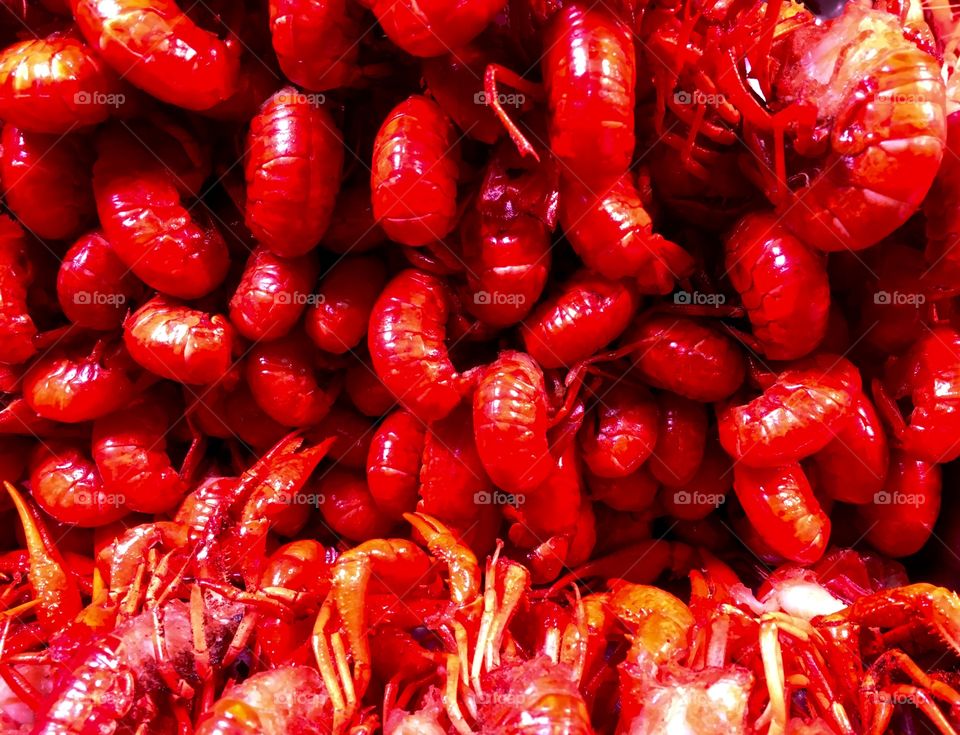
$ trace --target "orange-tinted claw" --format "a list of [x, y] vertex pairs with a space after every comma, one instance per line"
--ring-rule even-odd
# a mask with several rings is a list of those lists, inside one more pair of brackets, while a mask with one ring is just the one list
[[479, 591], [479, 567], [476, 557], [470, 549], [459, 541], [446, 526], [433, 517], [423, 513], [405, 513], [403, 517], [418, 531], [423, 538], [432, 556], [444, 561], [448, 567], [451, 598], [458, 605], [469, 603], [475, 599]]
[[15, 488], [8, 482], [4, 482], [22, 523], [30, 560], [28, 577], [38, 601], [37, 618], [44, 630], [49, 633], [58, 631], [78, 614], [82, 607], [80, 593], [73, 577], [66, 571], [63, 558], [50, 538], [48, 531], [33, 509]]

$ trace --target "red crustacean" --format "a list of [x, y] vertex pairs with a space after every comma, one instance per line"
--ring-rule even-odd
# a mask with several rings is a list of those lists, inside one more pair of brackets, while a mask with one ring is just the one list
[[370, 491], [363, 473], [339, 467], [335, 467], [325, 471], [316, 486], [320, 491], [323, 502], [320, 507], [325, 523], [339, 535], [354, 542], [359, 542], [388, 535], [396, 520], [382, 511]]
[[[173, 705], [175, 693], [191, 694], [210, 673], [212, 666], [221, 664], [225, 656], [236, 657], [243, 646], [231, 646], [243, 616], [243, 605], [219, 601], [206, 609], [201, 596], [199, 608], [175, 598], [157, 608], [144, 610], [119, 623], [115, 629], [82, 644], [68, 662], [65, 674], [57, 679], [50, 693], [44, 697], [38, 712], [36, 732], [40, 735], [77, 731], [78, 722], [86, 729], [125, 726], [129, 723], [162, 725], [166, 720], [162, 710]], [[211, 641], [210, 647], [197, 648], [195, 640]], [[199, 614], [202, 625], [196, 623]]]
[[555, 460], [551, 454], [547, 431], [549, 426], [547, 394], [543, 372], [535, 361], [529, 355], [519, 352], [505, 351], [481, 373], [473, 395], [473, 427], [477, 452], [485, 469], [495, 486], [509, 493], [523, 492], [539, 486], [553, 470]]
[[302, 93], [291, 87], [284, 87], [268, 99], [251, 122], [246, 144], [245, 166], [246, 192], [245, 223], [258, 242], [282, 257], [303, 255], [318, 245], [329, 224], [339, 189], [344, 153], [342, 137], [329, 110], [312, 95]]
[[478, 506], [485, 504], [477, 500], [489, 496], [494, 486], [484, 468], [475, 439], [470, 406], [464, 403], [443, 419], [432, 422], [425, 433], [419, 486], [420, 502], [417, 509], [437, 518], [446, 524], [473, 523], [479, 513]]
[[816, 453], [831, 442], [854, 411], [861, 386], [860, 371], [845, 358], [827, 354], [820, 354], [797, 362], [781, 372], [762, 395], [745, 404], [732, 403], [718, 409], [719, 438], [725, 450], [740, 464], [752, 467], [774, 467], [798, 460]]
[[[507, 534], [510, 541], [524, 552], [524, 560], [529, 567], [534, 581], [540, 583], [552, 581], [560, 574], [564, 565], [575, 567], [584, 562], [592, 550], [593, 542], [592, 513], [589, 517], [583, 512], [588, 509], [576, 444], [571, 443], [558, 459], [552, 471], [541, 485], [515, 499], [516, 505], [504, 505], [504, 515], [512, 521]], [[586, 539], [577, 538], [585, 533]]]
[[220, 284], [227, 273], [229, 258], [225, 241], [215, 225], [198, 220], [183, 203], [181, 190], [191, 184], [174, 162], [168, 163], [146, 147], [132, 131], [112, 129], [114, 134], [100, 136], [93, 181], [97, 207], [104, 236], [120, 259], [143, 282], [167, 295], [190, 300], [207, 294]]
[[65, 239], [76, 235], [95, 217], [95, 208], [90, 178], [91, 157], [85, 141], [75, 136], [66, 135], [56, 136], [28, 132], [7, 123], [0, 138], [0, 180], [7, 206], [24, 226], [39, 237], [51, 239]]
[[387, 116], [376, 135], [371, 170], [371, 192], [374, 217], [391, 240], [410, 246], [422, 246], [447, 236], [455, 226], [457, 218], [457, 187], [459, 172], [457, 137], [452, 123], [434, 101], [419, 95], [413, 95], [400, 103]]
[[334, 404], [322, 420], [305, 431], [305, 436], [310, 442], [321, 443], [328, 439], [332, 440], [327, 451], [328, 458], [343, 467], [354, 470], [365, 470], [375, 423], [352, 408], [348, 402], [341, 401]]
[[[939, 463], [950, 461], [960, 456], [960, 443], [958, 437], [960, 414], [957, 409], [960, 396], [960, 333], [946, 325], [934, 327], [919, 338], [905, 356], [891, 365], [886, 385], [875, 382], [879, 410], [890, 425], [894, 442], [908, 454], [928, 462]], [[893, 400], [909, 399], [911, 408], [908, 421], [902, 415], [899, 407]]]
[[413, 512], [417, 505], [420, 472], [424, 450], [426, 427], [410, 413], [400, 408], [388, 415], [377, 427], [371, 441], [366, 464], [366, 477], [369, 490], [381, 512], [398, 521], [404, 513]]
[[223, 377], [231, 367], [234, 338], [233, 329], [225, 317], [219, 314], [209, 314], [163, 296], [156, 296], [145, 303], [124, 321], [124, 342], [132, 358], [155, 375], [188, 384], [210, 384]]
[[33, 279], [33, 268], [28, 257], [26, 236], [23, 230], [15, 221], [4, 215], [0, 215], [0, 292], [4, 295], [0, 303], [0, 335], [3, 339], [0, 349], [0, 363], [15, 364], [25, 362], [37, 352], [34, 342], [38, 330], [28, 310], [27, 299], [28, 289]]
[[357, 358], [347, 367], [344, 383], [345, 392], [354, 406], [361, 413], [367, 416], [376, 417], [384, 416], [396, 406], [397, 402], [395, 397], [383, 384], [372, 368], [368, 357]]
[[960, 454], [960, 282], [953, 249], [956, 169], [943, 121], [959, 104], [960, 29], [950, 8], [878, 0], [819, 15], [798, 2], [513, 0], [203, 0], [1, 0], [0, 60], [0, 312], [0, 516], [14, 525], [0, 558], [0, 730], [53, 735], [196, 733], [200, 735], [489, 735], [500, 731], [584, 735], [916, 732], [957, 735], [960, 596], [926, 582], [950, 581], [953, 534], [950, 461]]
[[[282, 545], [266, 560], [260, 581], [261, 588], [280, 588], [292, 591], [308, 599], [322, 600], [329, 591], [331, 571], [338, 554], [336, 549], [322, 544], [312, 539], [300, 539]], [[314, 621], [309, 608], [292, 621], [281, 616], [276, 617], [262, 616], [259, 621], [257, 639], [261, 653], [269, 659], [272, 665], [298, 660], [306, 651], [297, 632], [301, 629], [308, 636]], [[307, 656], [303, 655], [302, 660], [306, 661]]]
[[956, 195], [960, 188], [960, 168], [956, 157], [960, 147], [960, 75], [953, 71], [947, 80], [946, 95], [946, 139], [944, 156], [935, 180], [923, 204], [923, 210], [926, 220], [926, 239], [925, 257], [930, 269], [929, 277], [936, 283], [954, 285], [960, 275], [960, 252], [956, 247], [960, 231], [960, 208], [956, 203]]
[[570, 366], [589, 357], [618, 337], [627, 327], [637, 307], [637, 298], [631, 288], [623, 282], [606, 279], [587, 271], [578, 271], [555, 292], [540, 303], [521, 325], [521, 335], [527, 352], [544, 368]]
[[57, 32], [43, 38], [34, 38], [16, 43], [0, 52], [0, 118], [8, 124], [33, 132], [59, 134], [105, 121], [125, 103], [129, 92], [110, 68], [82, 40], [69, 33]]
[[120, 497], [104, 490], [102, 481], [94, 461], [78, 443], [53, 441], [38, 446], [31, 457], [30, 487], [32, 495], [40, 508], [57, 520], [66, 523], [76, 524], [82, 527], [95, 527], [109, 524], [129, 513]]
[[634, 116], [637, 73], [633, 37], [626, 25], [611, 14], [607, 8], [573, 2], [564, 4], [547, 25], [543, 39], [544, 55], [541, 63], [549, 110], [549, 133], [551, 149], [582, 182], [600, 182], [623, 174], [629, 167], [634, 154], [635, 142]]
[[329, 439], [316, 444], [304, 445], [304, 440], [294, 432], [283, 437], [272, 447], [262, 454], [253, 467], [240, 477], [231, 495], [239, 509], [237, 521], [233, 531], [224, 542], [228, 545], [228, 556], [250, 584], [258, 578], [266, 556], [265, 545], [271, 532], [287, 537], [294, 536], [303, 529], [311, 510], [310, 504], [319, 503], [319, 497], [311, 497], [307, 491], [309, 479], [319, 463], [324, 459], [333, 440]]
[[767, 358], [777, 360], [795, 359], [808, 354], [820, 343], [826, 332], [830, 302], [830, 287], [823, 259], [788, 231], [773, 213], [754, 213], [746, 216], [736, 225], [726, 239], [726, 270], [731, 283], [738, 292], [752, 324], [754, 335]]
[[84, 38], [111, 67], [126, 80], [162, 101], [193, 110], [206, 110], [229, 98], [239, 83], [240, 57], [238, 44], [227, 42], [200, 27], [172, 0], [69, 0], [71, 11]]
[[93, 425], [92, 453], [105, 490], [123, 503], [128, 509], [140, 512], [157, 513], [168, 512], [178, 505], [188, 489], [187, 478], [182, 476], [172, 465], [167, 449], [167, 441], [171, 423], [169, 408], [158, 395], [147, 395], [140, 401], [97, 420]]
[[97, 330], [110, 330], [121, 326], [125, 314], [143, 290], [143, 286], [115, 254], [109, 242], [98, 232], [92, 232], [80, 237], [63, 256], [57, 277], [57, 295], [60, 306], [65, 316], [79, 326]]
[[880, 491], [886, 481], [889, 456], [886, 434], [871, 400], [860, 392], [855, 397], [850, 417], [838, 427], [835, 438], [814, 456], [809, 471], [817, 489], [829, 497], [842, 502], [860, 504], [872, 502], [876, 493]]
[[559, 193], [557, 165], [547, 155], [537, 162], [521, 156], [507, 140], [497, 147], [487, 165], [475, 204], [467, 210], [459, 228], [462, 261], [467, 283], [464, 305], [469, 312], [484, 323], [496, 327], [510, 326], [522, 320], [533, 308], [544, 288], [551, 265], [550, 233], [556, 226]]
[[[774, 91], [766, 107], [746, 98], [743, 78], [729, 64], [734, 55], [722, 43], [712, 44], [708, 55], [717, 60], [720, 88], [744, 116], [746, 141], [758, 158], [753, 168], [786, 227], [811, 246], [828, 251], [869, 248], [903, 224], [916, 212], [934, 180], [944, 154], [946, 134], [943, 77], [937, 60], [919, 46], [897, 16], [869, 6], [848, 3], [838, 17], [820, 23], [808, 10], [792, 11], [784, 4], [770, 57], [769, 89]], [[804, 121], [796, 126], [789, 157], [784, 155], [784, 116]], [[756, 40], [745, 34], [742, 38], [753, 46]]]
[[325, 374], [322, 356], [302, 334], [296, 332], [278, 340], [256, 344], [246, 359], [245, 377], [256, 402], [271, 418], [288, 427], [307, 426], [317, 423], [328, 413], [339, 392], [343, 377], [332, 374]]
[[707, 442], [703, 452], [703, 457], [696, 471], [686, 483], [673, 485], [665, 484], [658, 498], [663, 510], [674, 518], [683, 521], [697, 521], [703, 519], [725, 502], [728, 491], [732, 488], [734, 479], [731, 460], [715, 438], [711, 437]]
[[285, 735], [289, 733], [332, 732], [333, 704], [319, 673], [312, 667], [287, 665], [259, 672], [247, 679], [228, 687], [212, 707], [202, 715], [194, 732], [199, 735]]
[[255, 341], [276, 339], [285, 335], [292, 330], [306, 307], [315, 282], [318, 269], [314, 258], [310, 255], [283, 259], [261, 244], [250, 254], [239, 283], [230, 300], [229, 313], [231, 323], [243, 337]]
[[785, 558], [802, 563], [812, 563], [822, 556], [829, 540], [831, 526], [829, 518], [820, 506], [800, 465], [785, 462], [778, 467], [749, 467], [742, 463], [734, 465], [734, 486], [737, 496], [753, 527], [767, 545]]
[[661, 483], [670, 487], [682, 486], [693, 479], [703, 460], [707, 438], [708, 422], [707, 412], [703, 404], [664, 390], [656, 395], [659, 420], [656, 442], [648, 463], [651, 475]]
[[602, 503], [617, 511], [629, 513], [642, 512], [651, 508], [657, 496], [660, 486], [645, 464], [631, 474], [624, 477], [607, 478], [596, 476], [589, 472], [585, 472], [585, 480], [592, 500]]
[[357, 183], [345, 182], [341, 188], [335, 204], [330, 223], [323, 237], [322, 245], [325, 249], [342, 254], [358, 254], [371, 250], [384, 243], [387, 238], [383, 230], [374, 218], [369, 177], [365, 177]]
[[930, 537], [940, 510], [942, 480], [940, 467], [896, 450], [891, 453], [890, 464], [883, 487], [872, 495], [868, 502], [858, 506], [858, 513], [862, 519], [867, 540], [882, 553], [894, 557], [908, 556], [920, 550]]
[[317, 346], [327, 352], [341, 354], [354, 348], [361, 343], [366, 335], [372, 309], [387, 280], [386, 270], [381, 260], [372, 256], [345, 257], [334, 265], [322, 278], [316, 289], [316, 297], [305, 318], [305, 331]]
[[653, 386], [668, 390], [695, 401], [710, 402], [721, 400], [733, 394], [742, 384], [746, 369], [742, 348], [730, 336], [708, 324], [692, 318], [666, 313], [639, 317], [624, 334], [621, 341], [632, 352], [633, 370]]
[[592, 474], [601, 477], [624, 477], [636, 471], [651, 455], [656, 445], [659, 427], [659, 411], [657, 403], [651, 393], [644, 388], [621, 381], [612, 385], [602, 384], [593, 391], [597, 403], [587, 412], [583, 425], [578, 433], [579, 446], [583, 462]]
[[437, 277], [418, 270], [408, 269], [394, 276], [383, 289], [372, 310], [368, 332], [368, 345], [373, 367], [382, 382], [412, 414], [424, 421], [432, 421], [445, 417], [461, 400], [461, 377], [452, 363], [445, 343], [447, 318], [450, 310], [450, 294], [447, 284]]
[[435, 56], [458, 48], [473, 39], [491, 22], [504, 5], [504, 0], [464, 0], [453, 3], [431, 0], [427, 2], [375, 0], [364, 0], [363, 4], [372, 10], [388, 38], [406, 52], [414, 56], [424, 57]]
[[185, 385], [185, 394], [189, 415], [200, 431], [206, 435], [225, 439], [236, 438], [257, 449], [263, 449], [273, 445], [288, 432], [288, 428], [275, 421], [258, 406], [246, 382], [232, 387], [233, 376], [227, 375], [225, 380], [206, 389], [201, 396], [194, 395], [191, 387]]
[[635, 277], [642, 293], [663, 294], [672, 291], [678, 279], [688, 276], [693, 270], [693, 259], [681, 247], [653, 232], [651, 219], [633, 182], [633, 174], [628, 171], [609, 183], [597, 185], [585, 183], [572, 173], [562, 176], [560, 221], [567, 238], [586, 266], [607, 278]]
[[22, 380], [23, 396], [27, 403], [39, 416], [65, 423], [75, 423], [91, 420], [107, 414], [127, 404], [137, 393], [137, 380], [139, 371], [121, 342], [98, 341], [92, 345], [88, 342], [52, 349], [37, 360], [25, 373]]
[[350, 85], [359, 75], [357, 63], [362, 28], [357, 8], [346, 0], [269, 0], [271, 40], [283, 74], [294, 83], [309, 90], [322, 91]]

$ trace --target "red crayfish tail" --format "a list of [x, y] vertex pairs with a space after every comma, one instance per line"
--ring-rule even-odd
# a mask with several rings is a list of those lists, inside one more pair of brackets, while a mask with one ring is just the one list
[[80, 593], [76, 582], [66, 569], [63, 558], [50, 538], [48, 531], [33, 509], [11, 483], [5, 481], [4, 485], [13, 502], [22, 523], [30, 562], [28, 577], [38, 601], [37, 617], [44, 630], [53, 633], [75, 618], [82, 608]]
[[486, 69], [484, 77], [484, 92], [486, 104], [492, 108], [522, 155], [529, 155], [539, 163], [540, 159], [534, 148], [503, 108], [497, 85], [497, 75], [500, 74], [513, 87], [528, 93], [535, 97], [542, 96], [540, 89], [537, 85], [525, 80], [514, 72], [496, 64], [489, 64]]
[[652, 255], [650, 266], [637, 274], [636, 281], [641, 292], [664, 295], [671, 292], [678, 281], [689, 277], [694, 272], [695, 262], [692, 256], [680, 246], [657, 234], [651, 233], [643, 242]]

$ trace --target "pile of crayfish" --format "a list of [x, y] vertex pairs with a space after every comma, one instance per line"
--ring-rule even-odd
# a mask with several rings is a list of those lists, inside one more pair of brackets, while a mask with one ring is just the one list
[[0, 525], [0, 733], [107, 735], [784, 734], [960, 733], [960, 502], [949, 493], [960, 445], [960, 12], [931, 0], [851, 0], [836, 8], [776, 0], [0, 0]]

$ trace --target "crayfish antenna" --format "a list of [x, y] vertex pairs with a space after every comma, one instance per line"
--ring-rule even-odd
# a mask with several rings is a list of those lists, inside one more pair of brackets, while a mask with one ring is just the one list
[[526, 138], [506, 112], [500, 102], [500, 97], [497, 85], [497, 74], [503, 76], [512, 87], [526, 92], [535, 98], [542, 96], [538, 86], [524, 79], [512, 71], [497, 64], [489, 64], [486, 69], [484, 77], [484, 91], [486, 104], [490, 106], [505, 128], [522, 155], [529, 155], [539, 163], [540, 159], [534, 147]]

